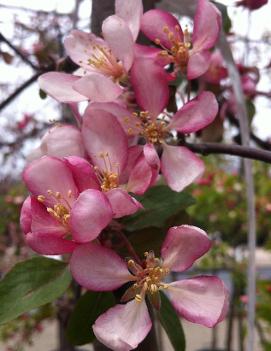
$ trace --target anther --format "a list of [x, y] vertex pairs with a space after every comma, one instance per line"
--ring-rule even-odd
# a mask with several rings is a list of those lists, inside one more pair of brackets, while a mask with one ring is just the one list
[[45, 196], [43, 195], [39, 195], [38, 197], [37, 195], [37, 200], [40, 202], [44, 202], [45, 200]]

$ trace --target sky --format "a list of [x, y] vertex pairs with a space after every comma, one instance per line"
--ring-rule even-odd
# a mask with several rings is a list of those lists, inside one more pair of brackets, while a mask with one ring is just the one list
[[[7, 118], [0, 118], [0, 138], [7, 125], [21, 119], [23, 113], [34, 113], [37, 119], [49, 121], [58, 119], [59, 113], [58, 104], [50, 98], [42, 101], [39, 97], [37, 84], [34, 84], [26, 90], [11, 104], [1, 113]], [[7, 38], [12, 38], [13, 32], [13, 19], [14, 15], [20, 16], [20, 19], [27, 15], [23, 12], [16, 8], [12, 10], [1, 7], [1, 5], [20, 7], [28, 9], [48, 11], [49, 12], [55, 11], [63, 14], [68, 13], [74, 8], [75, 0], [34, 0], [0, 0], [0, 30]], [[233, 31], [244, 37], [249, 32], [249, 37], [254, 40], [260, 40], [264, 34], [271, 31], [270, 17], [271, 9], [271, 2], [267, 5], [257, 11], [253, 11], [249, 18], [248, 11], [240, 8], [236, 9], [233, 5], [233, 1], [229, 0], [221, 0], [221, 2], [229, 6], [229, 14], [233, 21]], [[271, 137], [271, 103], [263, 98], [257, 98], [256, 103], [256, 116], [254, 120], [254, 126], [258, 135], [263, 138]], [[17, 68], [13, 65], [7, 66], [0, 63], [0, 85], [12, 81], [16, 84], [21, 84], [25, 79], [33, 74], [29, 67]], [[80, 20], [79, 25], [79, 29], [83, 29], [88, 21], [91, 9], [91, 0], [83, 0], [80, 6], [79, 13]], [[263, 56], [263, 60], [258, 65], [263, 68], [271, 59], [271, 46], [257, 44], [257, 48]], [[271, 77], [264, 73], [258, 86], [258, 90], [271, 91]], [[255, 52], [255, 44], [249, 49], [249, 56], [246, 60], [248, 64], [258, 64], [258, 58]], [[234, 45], [237, 58], [243, 60], [242, 54], [245, 44], [241, 41]], [[5, 98], [2, 91], [1, 99]], [[28, 41], [32, 46], [32, 41]]]

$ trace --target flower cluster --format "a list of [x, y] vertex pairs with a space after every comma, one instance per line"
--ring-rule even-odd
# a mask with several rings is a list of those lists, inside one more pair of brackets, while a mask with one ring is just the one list
[[[71, 254], [70, 269], [75, 280], [84, 288], [95, 291], [112, 291], [126, 284], [127, 288], [119, 304], [109, 310], [98, 318], [93, 327], [96, 337], [111, 349], [123, 351], [134, 349], [146, 337], [152, 325], [145, 298], [156, 308], [160, 309], [160, 291], [165, 290], [178, 314], [190, 321], [211, 327], [223, 319], [227, 310], [228, 293], [221, 280], [211, 276], [202, 276], [171, 283], [168, 276], [170, 271], [183, 272], [210, 249], [211, 243], [204, 231], [196, 227], [185, 225], [170, 228], [161, 249], [161, 258], [156, 257], [153, 251], [145, 252], [143, 261], [133, 256], [126, 260], [116, 253], [113, 242], [105, 244], [101, 237], [119, 219], [145, 209], [135, 197], [143, 194], [162, 177], [172, 190], [179, 192], [197, 179], [204, 171], [204, 162], [181, 142], [189, 134], [198, 132], [214, 121], [218, 111], [218, 105], [214, 94], [208, 91], [202, 91], [192, 99], [188, 98], [173, 114], [169, 112], [170, 87], [178, 77], [188, 81], [207, 74], [212, 61], [211, 51], [217, 40], [221, 24], [221, 17], [216, 7], [207, 0], [199, 0], [194, 19], [193, 33], [183, 30], [174, 16], [161, 10], [149, 10], [144, 15], [141, 0], [115, 0], [115, 14], [105, 19], [102, 26], [102, 38], [74, 29], [64, 42], [67, 54], [80, 67], [72, 74], [51, 71], [38, 78], [41, 89], [61, 103], [70, 103], [79, 126], [56, 125], [44, 135], [40, 147], [33, 151], [23, 174], [24, 181], [31, 194], [24, 202], [21, 213], [21, 224], [27, 244], [39, 254], [54, 255]], [[156, 46], [145, 46], [135, 43], [140, 29]], [[77, 111], [77, 103], [86, 100], [90, 102], [81, 117]]]

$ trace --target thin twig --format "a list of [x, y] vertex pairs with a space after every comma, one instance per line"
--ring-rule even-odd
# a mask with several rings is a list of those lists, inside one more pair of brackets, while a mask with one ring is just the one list
[[255, 160], [263, 161], [264, 162], [271, 163], [271, 151], [262, 150], [255, 148], [232, 144], [208, 143], [189, 143], [185, 142], [184, 145], [193, 151], [204, 155], [213, 154], [225, 154], [247, 158]]
[[124, 233], [120, 230], [121, 231], [116, 231], [115, 234], [117, 234], [117, 235], [126, 247], [128, 251], [131, 255], [139, 264], [141, 263], [141, 259], [140, 258], [134, 249], [132, 245]]

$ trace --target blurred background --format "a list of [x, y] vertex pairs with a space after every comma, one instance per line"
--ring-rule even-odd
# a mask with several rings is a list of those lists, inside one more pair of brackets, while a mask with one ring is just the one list
[[[27, 194], [21, 179], [21, 173], [33, 149], [39, 146], [41, 136], [56, 122], [72, 122], [73, 118], [67, 106], [59, 104], [39, 90], [37, 79], [40, 74], [49, 70], [73, 70], [72, 64], [65, 56], [62, 39], [74, 28], [90, 31], [92, 22], [96, 15], [92, 13], [93, 3], [89, 0], [0, 0], [0, 234], [0, 275], [4, 275], [15, 263], [33, 255], [26, 246], [19, 225], [20, 207]], [[212, 237], [214, 243], [212, 252], [199, 262], [191, 273], [215, 273], [225, 281], [231, 292], [231, 303], [228, 319], [212, 330], [183, 322], [187, 343], [187, 351], [220, 350], [245, 351], [247, 290], [246, 283], [247, 261], [247, 232], [246, 203], [242, 164], [239, 158], [227, 156], [207, 156], [206, 160], [206, 172], [197, 184], [189, 187], [188, 192], [198, 200], [180, 214], [180, 222], [192, 223], [206, 230]], [[254, 146], [264, 150], [271, 150], [271, 26], [270, 21], [271, 3], [247, 1], [225, 1], [216, 2], [223, 13], [223, 26], [241, 77], [251, 129], [250, 135]], [[257, 276], [256, 333], [257, 347], [254, 351], [271, 350], [271, 171], [269, 164], [254, 161], [254, 165], [257, 223], [257, 249], [256, 254]], [[75, 350], [73, 346], [65, 344], [63, 333], [63, 319], [65, 315], [66, 301], [64, 297], [55, 303], [49, 304], [27, 313], [0, 327], [0, 351], [30, 351]], [[192, 137], [191, 141], [211, 142], [240, 143], [239, 123], [235, 116], [236, 108], [233, 92], [218, 45], [208, 74], [193, 82], [195, 92], [200, 86], [215, 92], [221, 108], [215, 122], [201, 133]], [[183, 24], [191, 27], [191, 1], [164, 0], [147, 3], [173, 12]], [[157, 326], [163, 349], [170, 351], [171, 347], [164, 333]], [[182, 100], [183, 87], [181, 81], [178, 87]], [[91, 350], [91, 346], [84, 346], [76, 350]]]

